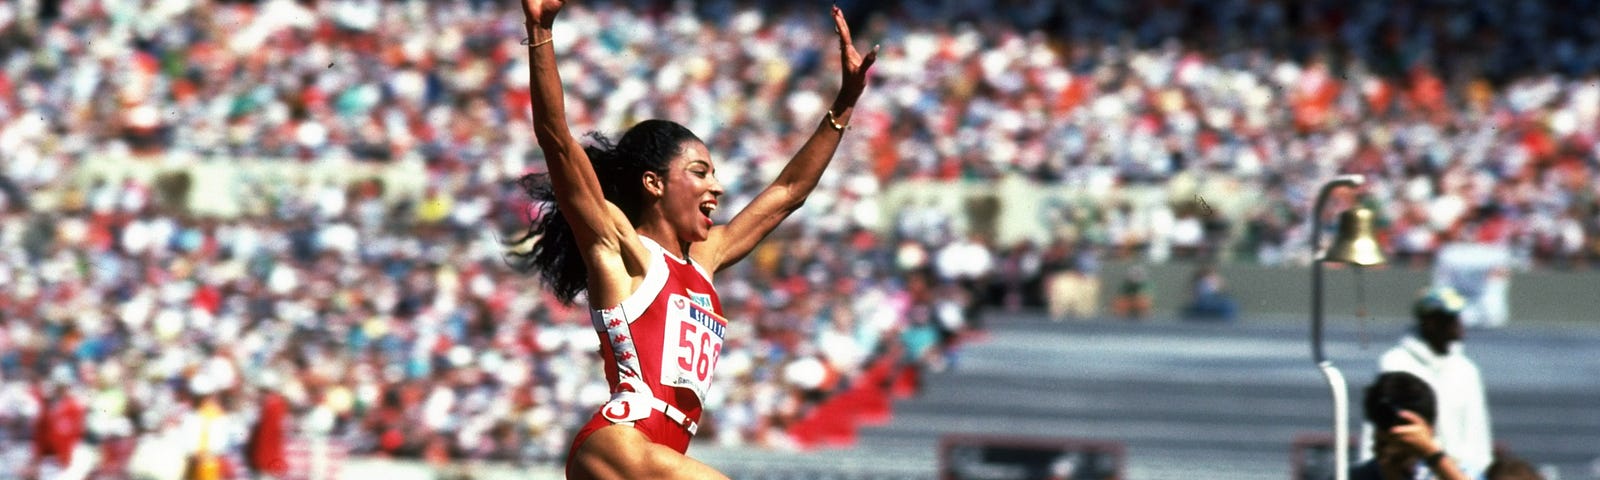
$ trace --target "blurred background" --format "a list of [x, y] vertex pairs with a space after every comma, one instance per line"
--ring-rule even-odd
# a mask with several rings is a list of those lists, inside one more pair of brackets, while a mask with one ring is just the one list
[[[1409, 329], [1411, 301], [1428, 285], [1451, 285], [1469, 297], [1467, 349], [1482, 369], [1498, 446], [1531, 461], [1547, 479], [1600, 479], [1600, 154], [1600, 5], [1593, 1], [842, 0], [858, 45], [883, 48], [840, 151], [807, 205], [717, 284], [732, 323], [705, 424], [689, 454], [740, 478], [1045, 478], [1028, 464], [1044, 462], [1054, 478], [1315, 478], [1324, 473], [1332, 403], [1306, 348], [1313, 196], [1335, 174], [1365, 174], [1365, 186], [1335, 192], [1329, 213], [1363, 205], [1377, 212], [1376, 236], [1391, 263], [1373, 270], [1328, 272], [1329, 356], [1348, 373], [1354, 399], [1374, 374], [1378, 355]], [[563, 306], [503, 261], [535, 210], [514, 181], [545, 167], [531, 133], [522, 15], [514, 1], [261, 0], [17, 0], [0, 7], [0, 478], [558, 478], [571, 434], [608, 396], [585, 306]], [[708, 143], [727, 193], [716, 220], [726, 221], [772, 178], [818, 123], [838, 83], [837, 52], [824, 1], [576, 1], [561, 12], [554, 38], [574, 132], [619, 132], [641, 119], [666, 118], [686, 125]]]

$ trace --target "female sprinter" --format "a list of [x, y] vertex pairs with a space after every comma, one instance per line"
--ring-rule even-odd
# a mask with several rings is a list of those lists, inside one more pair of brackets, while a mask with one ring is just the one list
[[684, 455], [702, 413], [702, 402], [719, 354], [726, 321], [710, 276], [745, 257], [759, 241], [802, 204], [818, 182], [841, 140], [876, 56], [876, 48], [864, 56], [855, 51], [843, 14], [835, 7], [832, 12], [841, 53], [842, 85], [829, 111], [818, 122], [815, 131], [775, 180], [725, 225], [713, 225], [711, 215], [723, 190], [715, 175], [715, 165], [703, 142], [681, 125], [665, 120], [647, 120], [632, 127], [614, 142], [595, 134], [596, 145], [582, 147], [569, 131], [550, 30], [563, 0], [523, 0], [529, 38], [533, 120], [536, 138], [547, 160], [549, 176], [524, 178], [523, 185], [537, 200], [554, 201], [532, 225], [528, 235], [539, 239], [522, 259], [565, 302], [586, 291], [612, 397], [575, 436], [567, 463], [567, 476], [577, 479], [726, 478], [710, 467]]

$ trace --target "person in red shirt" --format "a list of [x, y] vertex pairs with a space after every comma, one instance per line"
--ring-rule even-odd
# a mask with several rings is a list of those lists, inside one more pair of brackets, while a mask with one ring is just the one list
[[286, 397], [277, 391], [275, 379], [269, 374], [265, 374], [261, 382], [259, 409], [256, 423], [251, 427], [246, 446], [246, 463], [257, 479], [263, 480], [282, 478], [288, 474], [289, 470], [286, 448], [291, 426], [291, 406]]
[[85, 431], [86, 419], [86, 411], [71, 392], [68, 384], [60, 382], [51, 382], [49, 395], [39, 392], [39, 402], [43, 408], [35, 424], [34, 443], [34, 471], [42, 477], [61, 478], [55, 475], [46, 475], [46, 472], [61, 472], [60, 475], [71, 475], [67, 470], [73, 466], [74, 452]]
[[712, 274], [737, 262], [802, 204], [817, 185], [843, 137], [877, 51], [862, 55], [854, 48], [842, 10], [832, 9], [841, 60], [842, 84], [833, 103], [817, 121], [812, 135], [774, 181], [725, 225], [714, 225], [712, 218], [723, 190], [706, 144], [681, 124], [665, 120], [646, 120], [630, 128], [615, 143], [596, 133], [596, 146], [582, 147], [569, 130], [551, 29], [563, 0], [522, 0], [527, 29], [534, 132], [549, 167], [548, 176], [525, 176], [522, 183], [531, 196], [547, 205], [523, 240], [535, 239], [532, 251], [519, 256], [525, 269], [537, 271], [562, 302], [570, 303], [582, 292], [588, 300], [612, 397], [575, 436], [567, 462], [568, 478], [726, 478], [711, 467], [684, 455], [701, 417], [703, 399], [722, 348], [726, 321], [712, 282]]

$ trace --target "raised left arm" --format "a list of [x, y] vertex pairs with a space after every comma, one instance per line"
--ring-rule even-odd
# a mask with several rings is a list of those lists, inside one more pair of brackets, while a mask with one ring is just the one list
[[836, 5], [831, 9], [841, 53], [842, 83], [836, 98], [824, 118], [820, 120], [814, 132], [772, 183], [761, 192], [726, 225], [713, 229], [706, 241], [695, 244], [691, 249], [691, 255], [713, 272], [730, 266], [745, 256], [786, 218], [803, 205], [809, 194], [813, 191], [830, 162], [850, 121], [855, 104], [866, 86], [867, 71], [877, 58], [877, 46], [863, 57], [853, 46], [849, 29], [841, 10]]

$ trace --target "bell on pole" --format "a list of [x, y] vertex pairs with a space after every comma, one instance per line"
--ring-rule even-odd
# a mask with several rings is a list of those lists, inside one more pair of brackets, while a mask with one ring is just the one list
[[1340, 215], [1337, 236], [1322, 256], [1323, 261], [1343, 263], [1362, 267], [1383, 264], [1386, 260], [1374, 236], [1373, 219], [1374, 215], [1370, 209], [1357, 207], [1346, 211]]

